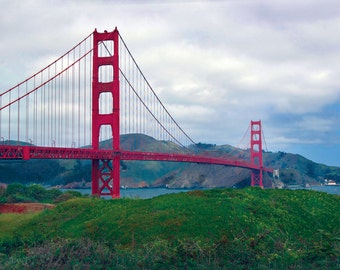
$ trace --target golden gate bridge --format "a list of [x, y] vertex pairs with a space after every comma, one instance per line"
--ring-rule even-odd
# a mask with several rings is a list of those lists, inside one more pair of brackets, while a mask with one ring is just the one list
[[[67, 52], [52, 63], [15, 86], [0, 94], [0, 160], [59, 159], [92, 159], [92, 194], [96, 196], [109, 195], [113, 198], [120, 197], [120, 160], [137, 160], [183, 162], [224, 165], [249, 169], [251, 173], [251, 185], [263, 187], [263, 171], [273, 172], [263, 166], [262, 153], [262, 132], [261, 121], [250, 121], [250, 160], [199, 155], [192, 152], [189, 146], [196, 144], [174, 119], [159, 98], [142, 72], [117, 29], [111, 32], [105, 31], [101, 33], [96, 30]], [[169, 147], [148, 152], [125, 150], [119, 142], [122, 134], [146, 134], [156, 139], [168, 142]], [[100, 141], [108, 140], [112, 142], [104, 148], [100, 146]]]

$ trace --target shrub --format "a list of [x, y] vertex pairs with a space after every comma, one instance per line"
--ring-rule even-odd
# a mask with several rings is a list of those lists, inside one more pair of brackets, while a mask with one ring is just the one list
[[4, 195], [7, 196], [18, 194], [27, 194], [27, 187], [21, 184], [18, 183], [8, 184], [6, 191]]
[[20, 184], [15, 183], [13, 184], [9, 184], [3, 195], [0, 200], [1, 201], [10, 203], [25, 202], [52, 202], [63, 193], [59, 189], [51, 189], [49, 190], [38, 184], [34, 184], [27, 186]]
[[0, 261], [3, 268], [0, 267], [0, 269], [108, 269], [113, 267], [118, 258], [114, 259], [114, 254], [108, 247], [104, 245], [86, 238], [77, 240], [61, 239], [54, 241], [47, 242], [29, 249], [24, 253], [18, 252], [9, 258], [4, 257], [0, 257]]
[[75, 191], [67, 191], [54, 198], [54, 203], [58, 203], [66, 201], [76, 197], [80, 197], [83, 195], [79, 192]]

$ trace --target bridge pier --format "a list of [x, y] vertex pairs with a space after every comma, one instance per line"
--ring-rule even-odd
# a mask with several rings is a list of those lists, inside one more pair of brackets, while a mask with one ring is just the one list
[[262, 168], [258, 170], [252, 170], [251, 175], [251, 186], [257, 186], [262, 188], [264, 187], [263, 184], [263, 170]]
[[120, 198], [120, 188], [119, 181], [116, 180], [120, 178], [120, 172], [119, 168], [120, 162], [120, 158], [117, 156], [110, 160], [92, 160], [92, 195], [97, 197], [104, 196], [110, 196], [113, 198]]
[[250, 154], [251, 164], [254, 165], [258, 166], [260, 168], [257, 170], [252, 170], [251, 175], [251, 186], [258, 186], [262, 188], [263, 188], [263, 169], [262, 148], [262, 133], [261, 122], [260, 120], [258, 121], [251, 121], [251, 134], [250, 143], [251, 147], [250, 150]]
[[[119, 112], [120, 114], [119, 93], [120, 89], [119, 84], [119, 52], [118, 48], [119, 40], [119, 33], [117, 29], [112, 32], [99, 33], [95, 30], [93, 34], [93, 53], [92, 86], [92, 150], [99, 150], [100, 131], [102, 126], [110, 126], [112, 133], [112, 146], [113, 156], [112, 160], [96, 159], [92, 159], [92, 196], [110, 195], [114, 198], [120, 197], [120, 125]], [[107, 93], [106, 98], [109, 96], [113, 99], [111, 101], [112, 107], [109, 113], [100, 113], [100, 96]], [[107, 78], [100, 74], [101, 67], [107, 70], [112, 70], [112, 74]], [[99, 55], [98, 47], [102, 43], [107, 50], [106, 54]], [[113, 49], [111, 52], [104, 43], [107, 42], [113, 42]]]

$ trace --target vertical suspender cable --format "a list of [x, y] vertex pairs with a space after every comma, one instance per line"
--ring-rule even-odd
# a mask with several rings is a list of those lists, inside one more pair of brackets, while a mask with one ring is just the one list
[[[8, 139], [10, 142], [11, 136], [10, 138], [11, 132], [11, 106], [9, 106], [9, 112], [8, 121], [9, 125], [8, 134]], [[10, 91], [9, 94], [9, 101], [11, 101], [11, 95], [12, 91]]]
[[[85, 108], [87, 108], [87, 102], [86, 104], [87, 94], [87, 80], [86, 76], [87, 72], [87, 67], [86, 62], [87, 64], [87, 59], [85, 59], [84, 64], [84, 77], [83, 81], [84, 103], [82, 107], [83, 107], [84, 112], [83, 114], [85, 118], [84, 119], [83, 126], [84, 124], [83, 133], [84, 133], [83, 138], [83, 146], [87, 145], [86, 144], [86, 132], [87, 130], [86, 125], [87, 119], [86, 112]], [[84, 43], [85, 52], [86, 52], [87, 46], [86, 39]], [[90, 109], [87, 111], [91, 111]]]
[[[70, 76], [69, 72], [70, 73], [69, 69], [67, 69], [66, 74], [66, 90], [65, 94], [66, 100], [65, 102], [66, 106], [66, 114], [63, 114], [63, 119], [65, 119], [65, 129], [63, 135], [62, 133], [62, 138], [64, 138], [64, 140], [63, 145], [66, 146], [67, 144], [66, 139], [69, 129], [69, 118], [71, 113], [70, 110], [70, 100], [69, 102], [70, 96]], [[67, 54], [67, 67], [69, 66], [70, 62], [70, 54]]]
[[[29, 107], [30, 109], [29, 102], [29, 96], [27, 96], [26, 101], [26, 108], [25, 125], [25, 141], [28, 142], [28, 138], [29, 124]], [[28, 83], [26, 80], [25, 87], [25, 91], [27, 95], [28, 92]]]
[[[47, 110], [47, 139], [46, 143], [48, 146], [51, 139], [50, 134], [50, 110], [52, 105], [50, 101], [50, 92], [51, 87], [53, 84], [54, 80], [53, 80], [48, 84], [47, 93], [47, 104], [49, 104]], [[48, 78], [50, 78], [50, 67], [48, 70]]]
[[[127, 118], [128, 122], [128, 131], [129, 135], [131, 133], [130, 124], [130, 108], [131, 104], [130, 99], [131, 94], [130, 87], [129, 85], [127, 86], [128, 90], [127, 88], [128, 94], [128, 120]], [[130, 61], [128, 61], [128, 69], [129, 77], [131, 77]]]
[[[134, 132], [134, 110], [135, 106], [134, 105], [135, 101], [133, 93], [132, 92], [131, 99], [131, 116], [130, 114], [131, 118], [131, 128], [133, 134]], [[134, 77], [135, 71], [132, 65], [132, 85], [134, 85]]]
[[[80, 96], [81, 90], [80, 92], [81, 86], [81, 81], [80, 77], [81, 69], [81, 65], [79, 61], [78, 66], [78, 102], [78, 113], [77, 111], [78, 117], [78, 121], [77, 119], [78, 125], [78, 130], [77, 143], [79, 147], [81, 146], [80, 137], [80, 124], [81, 116], [80, 118], [81, 112], [81, 101]], [[78, 53], [78, 58], [80, 58], [81, 54], [81, 46], [79, 46]]]
[[[141, 133], [140, 130], [140, 102], [137, 102], [137, 110], [136, 114], [137, 120], [136, 118], [137, 124], [137, 133]], [[139, 93], [140, 96], [141, 83], [140, 76], [140, 75], [138, 72], [137, 81], [138, 79], [136, 86]]]
[[[58, 133], [57, 143], [60, 147], [61, 145], [61, 140], [62, 124], [61, 117], [62, 106], [64, 102], [63, 99], [63, 93], [62, 89], [63, 85], [63, 80], [64, 74], [61, 74], [60, 76], [58, 93], [59, 100], [58, 98], [59, 108], [57, 114], [56, 113], [58, 123], [58, 127], [56, 130], [57, 134]], [[62, 58], [61, 65], [61, 70], [63, 70], [63, 60]]]
[[45, 93], [46, 85], [43, 85], [42, 90], [41, 92], [40, 90], [40, 104], [42, 105], [38, 107], [42, 108], [39, 110], [40, 126], [40, 134], [38, 134], [38, 136], [40, 143], [39, 145], [41, 145], [45, 146], [44, 142], [45, 142], [44, 126], [45, 114], [45, 108], [44, 104], [46, 104], [44, 99], [45, 95]]
[[[90, 57], [90, 69], [89, 67], [90, 71], [89, 74], [92, 74], [93, 72], [93, 66], [92, 68], [93, 62], [92, 64], [93, 60], [93, 57]], [[91, 119], [92, 112], [91, 110], [87, 110], [89, 111], [89, 118], [87, 119]], [[91, 86], [91, 76], [89, 76], [89, 89]], [[89, 132], [90, 136], [90, 143], [92, 140], [92, 134], [93, 133]], [[90, 104], [92, 104], [92, 96], [90, 93]], [[88, 121], [90, 122], [90, 130], [92, 130], [92, 121]], [[96, 45], [92, 44], [92, 48]], [[92, 50], [92, 54], [94, 53]]]
[[[34, 91], [33, 104], [34, 102], [33, 109], [34, 107], [33, 128], [33, 138], [32, 138], [35, 145], [37, 143], [36, 139], [37, 127], [37, 93], [38, 92]], [[35, 89], [36, 81], [36, 76], [34, 76], [34, 87]]]
[[[18, 100], [18, 109], [17, 124], [17, 144], [19, 144], [20, 139], [19, 134], [20, 136], [20, 100]], [[18, 99], [20, 96], [20, 86], [18, 86]]]
[[[71, 124], [72, 134], [72, 141], [71, 143], [74, 147], [75, 139], [75, 103], [75, 93], [76, 89], [75, 84], [75, 66], [72, 66], [72, 84], [71, 88], [72, 94], [72, 104], [71, 102], [72, 110]], [[72, 63], [75, 62], [75, 50], [73, 50], [73, 59]]]

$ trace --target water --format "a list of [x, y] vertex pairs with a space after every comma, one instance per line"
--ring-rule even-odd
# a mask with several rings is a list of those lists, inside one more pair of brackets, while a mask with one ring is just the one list
[[318, 191], [325, 192], [331, 194], [340, 195], [340, 185], [336, 185], [338, 186], [312, 186], [307, 188], [303, 188], [305, 189]]
[[[120, 194], [122, 198], [130, 198], [147, 199], [155, 197], [166, 194], [185, 192], [192, 190], [193, 189], [176, 189], [156, 188], [129, 188], [127, 189], [120, 189]], [[91, 195], [91, 189], [72, 189], [73, 191], [77, 191], [83, 194], [84, 195]], [[63, 192], [69, 190], [67, 189], [61, 189]], [[111, 198], [108, 196], [103, 196], [106, 197]]]
[[135, 189], [122, 189], [120, 190], [121, 194], [121, 197], [130, 198], [137, 198], [146, 199], [166, 194], [177, 193], [182, 192], [186, 192], [192, 189], [176, 189], [156, 188], [137, 188]]
[[[120, 191], [122, 199], [123, 198], [133, 198], [146, 199], [155, 197], [166, 194], [176, 193], [183, 192], [187, 192], [192, 190], [194, 189], [176, 189], [156, 188], [131, 188], [127, 189], [121, 189]], [[314, 186], [307, 188], [299, 187], [295, 187], [291, 189], [305, 189], [325, 192], [331, 194], [333, 194], [340, 195], [340, 186]], [[91, 193], [91, 189], [73, 189], [71, 190], [77, 191], [85, 195], [90, 195]], [[64, 188], [62, 191], [66, 191]]]

